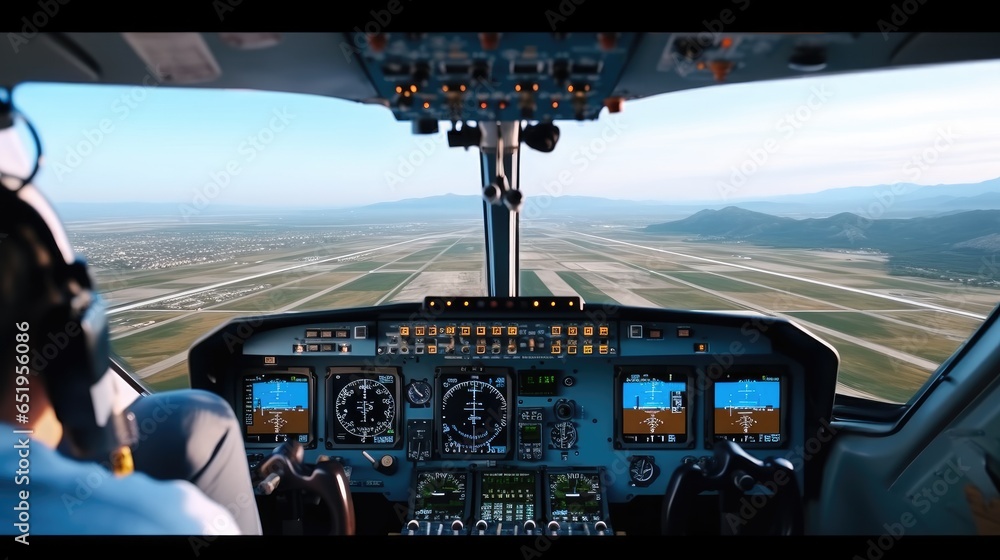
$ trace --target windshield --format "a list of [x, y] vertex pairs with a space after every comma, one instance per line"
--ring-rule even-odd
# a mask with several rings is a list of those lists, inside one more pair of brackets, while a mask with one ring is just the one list
[[[520, 295], [579, 295], [589, 304], [764, 313], [791, 319], [834, 346], [842, 359], [838, 392], [880, 401], [905, 403], [981, 323], [1000, 298], [997, 252], [1000, 248], [1000, 105], [1000, 63], [988, 62], [699, 89], [636, 101], [594, 122], [560, 122], [560, 144], [549, 154], [521, 146]], [[439, 295], [486, 295], [479, 152], [448, 147], [445, 121], [437, 134], [417, 136], [382, 107], [302, 95], [226, 90], [177, 90], [153, 84], [144, 88], [30, 83], [16, 88], [14, 101], [40, 132], [45, 157], [36, 182], [58, 209], [76, 250], [89, 260], [108, 305], [113, 350], [121, 364], [153, 391], [187, 386], [187, 350], [199, 337], [236, 316], [379, 305]], [[31, 167], [31, 139], [22, 126], [4, 137], [3, 160]]]

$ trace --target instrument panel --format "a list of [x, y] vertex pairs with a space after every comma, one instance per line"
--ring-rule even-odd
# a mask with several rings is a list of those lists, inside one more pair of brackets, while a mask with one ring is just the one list
[[195, 345], [190, 354], [192, 385], [227, 397], [244, 423], [245, 444], [252, 464], [289, 439], [304, 444], [308, 463], [324, 457], [343, 463], [354, 495], [376, 494], [407, 514], [393, 532], [404, 534], [608, 534], [629, 528], [619, 513], [636, 499], [662, 497], [672, 471], [684, 462], [709, 461], [716, 440], [735, 441], [756, 457], [786, 457], [796, 465], [799, 486], [806, 492], [811, 484], [803, 447], [831, 414], [839, 358], [831, 347], [789, 321], [762, 316], [629, 308], [586, 309], [577, 298], [520, 299], [429, 298], [423, 303], [250, 318], [227, 323]]

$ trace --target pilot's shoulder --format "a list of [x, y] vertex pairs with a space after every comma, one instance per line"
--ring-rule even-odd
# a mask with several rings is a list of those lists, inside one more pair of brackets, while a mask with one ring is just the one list
[[[30, 444], [28, 457], [19, 457], [17, 453], [2, 455], [4, 467], [16, 467], [20, 459], [28, 459], [28, 468], [22, 477], [5, 477], [0, 483], [0, 501], [6, 511], [23, 512], [32, 533], [56, 535], [240, 535], [238, 524], [229, 510], [209, 498], [189, 481], [160, 481], [139, 472], [119, 478], [98, 463], [75, 461], [40, 443]], [[2, 532], [14, 531], [9, 524]]]

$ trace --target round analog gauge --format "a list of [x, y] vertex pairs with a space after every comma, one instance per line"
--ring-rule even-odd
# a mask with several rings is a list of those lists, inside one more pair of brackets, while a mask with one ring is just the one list
[[427, 382], [422, 380], [414, 380], [406, 386], [406, 396], [407, 400], [411, 405], [418, 406], [425, 406], [430, 401], [432, 393], [431, 385]]
[[571, 449], [576, 443], [578, 438], [575, 424], [570, 421], [565, 421], [554, 424], [550, 433], [550, 439], [553, 447], [557, 449]]
[[442, 452], [448, 454], [506, 454], [508, 443], [508, 407], [506, 393], [496, 386], [506, 387], [506, 379], [502, 378], [491, 378], [492, 383], [483, 380], [475, 379], [450, 383], [446, 380], [441, 398], [441, 424]]
[[602, 497], [599, 473], [569, 472], [568, 473], [549, 474], [550, 517], [555, 520], [568, 521], [580, 521], [584, 522], [601, 520], [603, 516]]
[[345, 431], [358, 439], [361, 443], [370, 442], [380, 443], [375, 439], [393, 429], [396, 410], [396, 405], [393, 393], [386, 385], [374, 379], [363, 378], [349, 382], [340, 389], [335, 400], [335, 414], [338, 421]]
[[653, 482], [658, 474], [658, 469], [652, 457], [644, 456], [636, 456], [631, 459], [630, 463], [629, 472], [630, 482], [636, 486], [647, 486]]
[[414, 500], [414, 514], [417, 519], [439, 520], [464, 518], [464, 513], [466, 498], [466, 473], [439, 472], [423, 472], [418, 475]]

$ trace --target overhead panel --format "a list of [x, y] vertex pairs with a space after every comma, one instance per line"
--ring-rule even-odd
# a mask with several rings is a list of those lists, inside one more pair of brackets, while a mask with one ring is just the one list
[[381, 97], [400, 121], [442, 121], [595, 120], [605, 106], [620, 110], [620, 102], [612, 95], [636, 40], [635, 33], [519, 33], [371, 34], [359, 33], [353, 36], [354, 45], [365, 45], [357, 51]]

